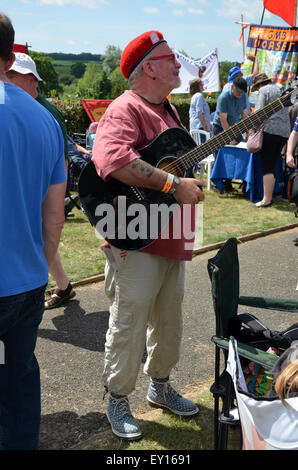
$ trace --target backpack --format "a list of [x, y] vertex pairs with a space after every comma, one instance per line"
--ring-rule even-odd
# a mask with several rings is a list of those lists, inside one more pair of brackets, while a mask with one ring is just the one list
[[288, 349], [293, 341], [298, 340], [298, 323], [294, 324], [285, 330], [281, 331], [271, 330], [261, 322], [258, 318], [253, 315], [248, 313], [244, 313], [231, 318], [229, 326], [231, 336], [233, 336], [236, 340], [248, 344], [263, 350], [267, 350], [270, 346], [280, 350], [284, 350]]
[[74, 155], [69, 154], [69, 166], [72, 178], [77, 178], [81, 175], [80, 174], [87, 164], [91, 160], [92, 156], [90, 153], [90, 155], [86, 154], [82, 154], [78, 152], [76, 155], [72, 154]]

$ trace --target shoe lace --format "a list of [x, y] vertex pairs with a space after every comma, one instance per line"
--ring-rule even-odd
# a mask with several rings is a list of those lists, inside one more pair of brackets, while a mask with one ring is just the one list
[[170, 382], [167, 382], [166, 385], [166, 394], [170, 395], [174, 398], [181, 398], [182, 396], [171, 386]]
[[118, 408], [119, 412], [120, 411], [123, 416], [131, 415], [129, 404], [129, 401], [127, 397], [123, 397], [119, 398], [112, 397], [112, 401], [115, 406], [115, 414]]

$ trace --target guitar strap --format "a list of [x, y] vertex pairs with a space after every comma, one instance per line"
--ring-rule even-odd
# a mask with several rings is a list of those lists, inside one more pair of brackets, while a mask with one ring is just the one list
[[163, 103], [165, 108], [173, 118], [175, 121], [181, 128], [186, 129], [184, 125], [182, 124], [180, 120], [177, 116], [169, 102], [167, 97]]

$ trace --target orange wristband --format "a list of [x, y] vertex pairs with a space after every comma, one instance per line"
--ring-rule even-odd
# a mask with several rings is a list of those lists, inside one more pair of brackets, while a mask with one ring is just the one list
[[166, 193], [168, 193], [173, 185], [174, 177], [174, 175], [170, 174], [168, 174], [167, 179], [164, 185], [161, 190], [161, 192]]

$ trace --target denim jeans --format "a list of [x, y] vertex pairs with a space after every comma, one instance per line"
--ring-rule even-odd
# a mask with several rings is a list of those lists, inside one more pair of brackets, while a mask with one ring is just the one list
[[0, 450], [37, 450], [39, 446], [39, 438], [41, 407], [39, 366], [34, 353], [37, 337], [38, 327], [42, 319], [44, 308], [45, 285], [34, 290], [19, 294], [6, 297], [0, 297], [0, 338], [5, 353], [4, 360], [0, 366]]

